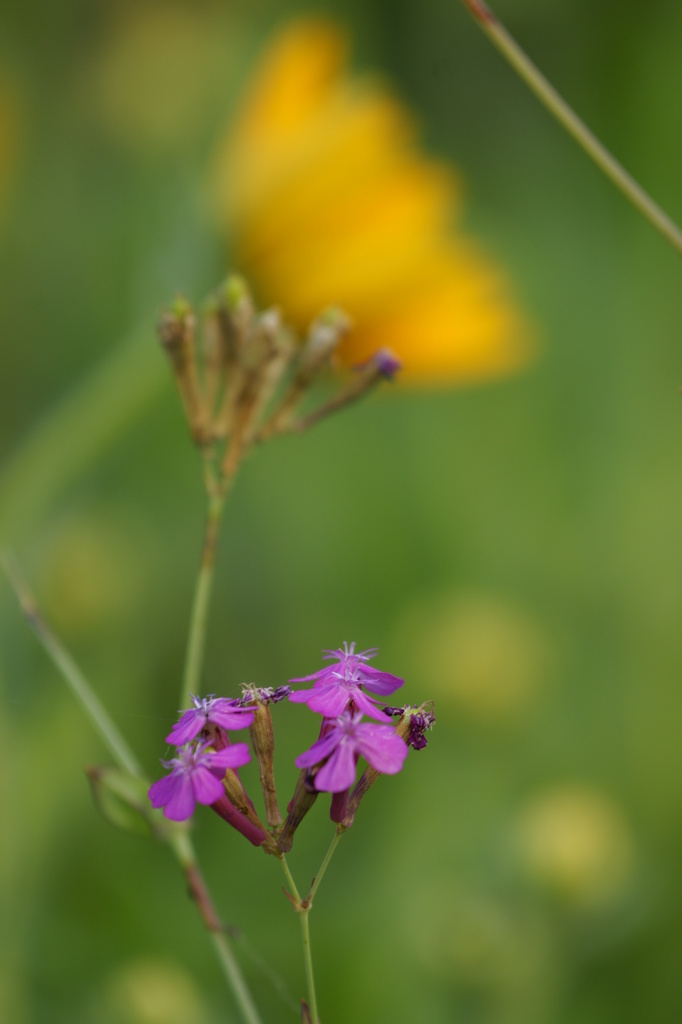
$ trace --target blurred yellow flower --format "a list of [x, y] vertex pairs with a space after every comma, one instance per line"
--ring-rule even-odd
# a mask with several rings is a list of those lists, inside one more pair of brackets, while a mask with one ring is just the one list
[[414, 125], [407, 111], [382, 83], [347, 73], [347, 39], [338, 26], [320, 18], [295, 20], [275, 36], [250, 82], [236, 119], [220, 146], [215, 168], [218, 217], [234, 242], [234, 263], [253, 282], [263, 301], [280, 305], [301, 330], [324, 306], [337, 303], [347, 310], [356, 325], [340, 352], [345, 363], [359, 362], [386, 345], [402, 359], [409, 379], [448, 383], [502, 375], [521, 367], [530, 358], [529, 327], [509, 295], [505, 274], [452, 225], [461, 208], [462, 185], [449, 167], [424, 157], [417, 147]]
[[518, 839], [521, 859], [532, 876], [568, 903], [581, 906], [593, 906], [609, 902], [620, 895], [632, 877], [634, 865], [634, 841], [630, 827], [618, 805], [607, 796], [599, 791], [575, 785], [566, 785], [539, 795], [528, 805], [519, 823]]
[[210, 1019], [200, 991], [193, 979], [180, 964], [141, 958], [113, 972], [103, 992], [96, 992], [97, 1017], [106, 1024], [182, 1024], [189, 1021], [193, 1024], [201, 1024]]
[[553, 658], [552, 639], [539, 619], [528, 609], [504, 597], [492, 593], [459, 591], [451, 594], [445, 593], [415, 602], [407, 607], [396, 624], [395, 643], [400, 651], [405, 673], [419, 679], [423, 692], [434, 698], [440, 707], [444, 701], [462, 715], [489, 725], [511, 724], [523, 718], [536, 701], [550, 677]]

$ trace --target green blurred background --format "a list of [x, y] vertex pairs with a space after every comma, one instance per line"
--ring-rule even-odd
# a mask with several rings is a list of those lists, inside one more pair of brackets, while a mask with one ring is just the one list
[[[457, 162], [468, 182], [467, 225], [507, 267], [543, 338], [542, 357], [528, 372], [497, 384], [457, 391], [392, 390], [302, 438], [271, 444], [245, 466], [229, 508], [211, 619], [206, 691], [234, 692], [243, 680], [271, 686], [319, 667], [319, 650], [349, 640], [380, 648], [379, 666], [406, 676], [406, 700], [436, 699], [439, 720], [426, 752], [412, 755], [404, 774], [376, 785], [344, 840], [316, 902], [312, 926], [323, 1020], [498, 1024], [678, 1021], [682, 994], [682, 829], [681, 808], [682, 435], [679, 259], [606, 183], [514, 77], [455, 0], [358, 0], [314, 7], [338, 15], [354, 32], [357, 66], [383, 69], [418, 113], [429, 150]], [[287, 4], [63, 0], [58, 4], [4, 0], [0, 40], [5, 151], [0, 190], [0, 285], [2, 317], [0, 539], [14, 548], [44, 607], [153, 776], [174, 714], [203, 515], [200, 479], [172, 385], [153, 338], [154, 317], [179, 289], [198, 301], [222, 278], [227, 264], [205, 205], [205, 167], [265, 35], [299, 8]], [[10, 1022], [215, 1023], [237, 1020], [205, 937], [167, 849], [116, 832], [94, 811], [82, 766], [107, 760], [102, 746], [25, 626], [5, 582], [0, 588], [1, 768], [0, 1016]], [[498, 13], [592, 126], [673, 215], [680, 215], [682, 7], [676, 2], [499, 0]], [[207, 812], [197, 816], [195, 841], [221, 910], [299, 998], [304, 989], [297, 922], [281, 892], [280, 870]], [[276, 708], [281, 793], [295, 784], [294, 758], [314, 737], [314, 725], [299, 707]], [[302, 880], [314, 874], [332, 831], [321, 799], [298, 835], [290, 863]], [[297, 1019], [244, 952], [241, 958], [267, 1022]]]

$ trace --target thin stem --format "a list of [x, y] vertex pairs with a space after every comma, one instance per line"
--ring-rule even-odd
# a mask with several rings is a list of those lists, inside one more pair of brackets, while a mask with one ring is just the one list
[[280, 857], [284, 872], [291, 890], [292, 902], [299, 916], [300, 922], [304, 964], [308, 996], [309, 1007], [311, 1015], [312, 1024], [319, 1024], [312, 957], [309, 923], [309, 915], [312, 904], [312, 898], [328, 864], [339, 837], [338, 833], [325, 857], [319, 872], [312, 884], [310, 894], [302, 901], [294, 879], [284, 855]]
[[309, 1001], [309, 1006], [311, 1013], [312, 1024], [319, 1024], [314, 978], [309, 926], [309, 917], [310, 907], [301, 911], [299, 915], [300, 919], [303, 951], [305, 969]]
[[219, 533], [223, 509], [229, 488], [230, 479], [221, 487], [207, 487], [208, 500], [204, 538], [199, 572], [197, 578], [191, 614], [187, 648], [180, 703], [180, 709], [186, 709], [190, 703], [190, 695], [199, 692], [205, 647], [209, 606], [211, 597]]
[[270, 965], [264, 959], [254, 948], [241, 930], [233, 926], [229, 926], [225, 928], [227, 935], [239, 944], [241, 950], [250, 960], [253, 965], [270, 983], [282, 1001], [294, 1013], [298, 1012], [299, 1007], [297, 1002], [291, 994], [284, 979], [272, 969]]
[[[138, 761], [69, 652], [63, 647], [44, 620], [37, 603], [13, 558], [5, 552], [0, 560], [28, 622], [56, 668], [78, 699], [115, 760], [123, 769], [140, 778], [144, 777]], [[247, 1024], [262, 1024], [244, 977], [230, 948], [197, 861], [197, 856], [186, 831], [174, 830], [166, 838], [183, 871], [189, 894], [196, 902], [212, 941], [226, 980]]]
[[286, 878], [291, 890], [291, 894], [294, 898], [296, 909], [301, 905], [301, 898], [294, 879], [287, 862], [285, 855], [283, 853], [279, 858], [283, 868]]
[[210, 936], [218, 959], [222, 967], [225, 978], [232, 991], [244, 1020], [250, 1024], [262, 1024], [261, 1018], [254, 1004], [240, 969], [233, 954], [226, 935], [222, 932], [211, 932]]
[[174, 833], [169, 842], [184, 872], [190, 894], [195, 901], [208, 931], [226, 980], [231, 989], [245, 1024], [262, 1024], [260, 1016], [254, 1003], [242, 973], [232, 951], [228, 938], [222, 926], [199, 868], [192, 842], [187, 831]]
[[304, 903], [310, 909], [312, 906], [313, 900], [340, 839], [346, 829], [337, 829], [317, 874], [312, 881], [311, 887]]
[[143, 771], [137, 759], [76, 663], [55, 635], [41, 613], [35, 599], [22, 575], [17, 563], [9, 553], [4, 552], [0, 561], [19, 602], [20, 608], [27, 621], [48, 655], [86, 712], [114, 759], [121, 768], [134, 776], [143, 777]]
[[617, 160], [578, 116], [523, 51], [483, 0], [462, 0], [466, 7], [496, 47], [554, 117], [567, 131], [608, 178], [677, 251], [682, 255], [682, 231], [679, 227]]
[[[122, 769], [139, 778], [144, 778], [142, 768], [76, 663], [51, 630], [43, 616], [15, 561], [8, 553], [4, 553], [0, 561], [17, 596], [22, 611], [42, 646], [86, 712], [113, 757]], [[199, 867], [189, 834], [181, 830], [174, 830], [164, 835], [179, 862], [186, 879], [189, 893], [197, 905], [203, 921], [210, 935], [224, 974], [242, 1014], [245, 1024], [262, 1024], [243, 976], [232, 952]]]

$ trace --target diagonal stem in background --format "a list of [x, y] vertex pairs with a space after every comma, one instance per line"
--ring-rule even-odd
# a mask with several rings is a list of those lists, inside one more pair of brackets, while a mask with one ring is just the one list
[[[142, 768], [125, 740], [74, 660], [55, 635], [44, 618], [15, 561], [8, 553], [3, 553], [0, 561], [17, 596], [21, 610], [46, 652], [96, 728], [113, 758], [123, 770], [138, 778], [145, 778]], [[172, 828], [161, 836], [170, 845], [184, 874], [190, 896], [195, 902], [208, 931], [225, 978], [232, 992], [245, 1024], [263, 1024], [214, 906], [207, 886], [201, 873], [189, 834], [182, 828]]]
[[4, 552], [0, 558], [0, 562], [17, 597], [21, 610], [40, 642], [92, 722], [117, 764], [125, 771], [135, 776], [143, 777], [142, 769], [134, 754], [72, 657], [55, 636], [39, 610], [37, 603], [22, 575], [16, 561], [10, 553]]
[[567, 131], [600, 169], [632, 204], [678, 252], [682, 255], [682, 230], [629, 173], [592, 132], [540, 71], [516, 42], [489, 7], [481, 0], [463, 0], [464, 4], [490, 40], [553, 116]]
[[205, 924], [228, 985], [231, 989], [246, 1024], [261, 1024], [261, 1019], [252, 998], [244, 977], [233, 953], [230, 943], [213, 904], [208, 889], [198, 866], [196, 855], [189, 834], [184, 830], [175, 832], [169, 837], [169, 842], [184, 872], [190, 896], [194, 899]]

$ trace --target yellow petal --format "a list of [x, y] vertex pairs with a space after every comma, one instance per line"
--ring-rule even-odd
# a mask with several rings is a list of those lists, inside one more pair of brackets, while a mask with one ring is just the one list
[[239, 269], [249, 277], [263, 302], [278, 304], [301, 331], [323, 307], [336, 303], [348, 311], [355, 325], [340, 354], [347, 364], [363, 360], [382, 347], [390, 347], [403, 361], [406, 377], [430, 383], [464, 381], [505, 374], [521, 367], [531, 355], [530, 332], [512, 297], [504, 274], [457, 229], [462, 189], [455, 172], [420, 152], [412, 117], [383, 84], [346, 72], [346, 37], [334, 24], [321, 19], [301, 19], [288, 26], [271, 44], [253, 78], [238, 117], [220, 148], [215, 165], [218, 214], [232, 238]]
[[502, 376], [518, 370], [528, 362], [534, 351], [533, 332], [509, 296], [505, 277], [470, 244], [461, 243], [457, 248], [453, 245], [426, 268], [423, 280], [418, 281], [388, 308], [360, 321], [347, 340], [344, 354], [347, 362], [356, 363], [366, 359], [380, 347], [388, 347], [403, 360], [406, 373], [414, 382], [450, 384], [454, 380], [464, 383]]
[[325, 103], [329, 92], [342, 76], [347, 57], [348, 43], [346, 36], [336, 25], [322, 18], [303, 18], [290, 23], [279, 32], [272, 46], [263, 58], [242, 106], [241, 113], [230, 134], [237, 147], [266, 145], [281, 135], [290, 135], [300, 129]]
[[[332, 303], [346, 307], [355, 320], [361, 320], [390, 305], [409, 287], [433, 251], [433, 232], [442, 220], [450, 191], [448, 177], [434, 170], [414, 163], [393, 169], [390, 175], [379, 174], [361, 180], [361, 187], [354, 192], [342, 192], [336, 200], [329, 198], [316, 209], [314, 231], [296, 231], [296, 225], [266, 234], [256, 224], [253, 234], [238, 241], [237, 251], [240, 267], [257, 281], [262, 290], [284, 304], [291, 320], [301, 328], [323, 307]], [[298, 224], [305, 215], [298, 207]]]

